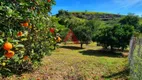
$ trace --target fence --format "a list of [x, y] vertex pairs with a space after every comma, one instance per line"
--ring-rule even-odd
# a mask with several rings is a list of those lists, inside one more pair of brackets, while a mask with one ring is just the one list
[[130, 79], [133, 80], [142, 80], [142, 38], [137, 38], [133, 37], [130, 42], [130, 48], [129, 55], [129, 59], [130, 73]]

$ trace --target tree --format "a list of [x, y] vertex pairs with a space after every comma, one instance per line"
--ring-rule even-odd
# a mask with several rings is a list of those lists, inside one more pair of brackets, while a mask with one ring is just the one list
[[58, 11], [58, 14], [56, 14], [56, 17], [64, 16], [68, 16], [71, 15], [67, 12], [69, 11], [62, 10], [62, 9]]
[[[49, 31], [50, 26], [49, 21], [50, 23], [50, 18], [48, 14], [50, 12], [51, 8], [51, 6], [55, 4], [55, 1], [53, 0], [0, 0], [0, 20], [1, 18], [0, 25], [0, 68], [0, 74], [5, 76], [9, 76], [13, 74], [21, 74], [22, 72], [34, 70], [32, 69], [39, 64], [41, 60], [45, 55], [49, 55], [49, 52], [53, 49], [54, 37]], [[3, 46], [6, 43], [10, 43], [11, 46], [12, 44], [12, 48], [10, 47], [11, 50], [4, 49]], [[6, 65], [1, 65], [1, 64], [5, 64]]]
[[75, 35], [80, 42], [81, 46], [82, 49], [83, 45], [84, 44], [88, 44], [89, 42], [90, 40], [91, 42], [91, 36], [92, 38], [91, 31], [91, 27], [87, 26], [86, 24], [86, 20], [85, 19], [75, 18], [77, 17], [72, 17], [72, 18], [67, 20], [66, 23], [66, 27], [67, 27], [72, 30]]
[[103, 24], [103, 23], [100, 19], [96, 18], [97, 19], [89, 20], [86, 22], [86, 25], [90, 27], [93, 32], [97, 31], [99, 27], [100, 28]]
[[75, 35], [80, 42], [81, 46], [81, 48], [83, 48], [83, 44], [88, 44], [89, 42], [90, 40], [91, 42], [91, 36], [92, 38], [91, 33], [91, 28], [88, 27], [84, 25], [78, 25], [77, 27], [73, 28], [73, 31]]
[[130, 25], [116, 25], [113, 27], [107, 27], [99, 29], [98, 33], [96, 35], [96, 41], [99, 43], [103, 44], [103, 47], [108, 48], [110, 45], [111, 49], [112, 50], [115, 48], [121, 48], [123, 51], [125, 47], [126, 48], [129, 43], [130, 39], [134, 32], [134, 27]]
[[139, 17], [134, 15], [135, 14], [128, 14], [128, 15], [122, 18], [119, 22], [121, 25], [129, 25], [134, 26], [135, 30], [138, 31], [139, 31], [138, 26], [139, 28]]
[[91, 33], [92, 37], [91, 37], [94, 42], [95, 40], [95, 36], [99, 28], [104, 27], [104, 22], [103, 22], [99, 19], [95, 18], [97, 19], [89, 20], [87, 21], [85, 25], [91, 29]]
[[139, 29], [142, 34], [142, 24], [141, 24], [138, 29]]
[[92, 33], [91, 29], [92, 27], [91, 25], [90, 28], [88, 24], [85, 23], [88, 22], [84, 19], [81, 19], [74, 16], [68, 13], [70, 15], [65, 15], [67, 14], [66, 11], [64, 11], [60, 10], [58, 14], [57, 13], [57, 17], [61, 20], [59, 20], [59, 24], [66, 25], [64, 26], [70, 30], [71, 29], [77, 38], [80, 42], [81, 46], [82, 49], [83, 45], [84, 44], [88, 44], [89, 41], [91, 41]]

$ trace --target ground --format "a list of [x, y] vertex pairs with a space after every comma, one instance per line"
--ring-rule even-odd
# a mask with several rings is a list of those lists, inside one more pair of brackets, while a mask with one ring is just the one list
[[43, 59], [42, 64], [38, 69], [31, 73], [25, 73], [21, 76], [20, 77], [16, 76], [13, 76], [6, 79], [15, 80], [126, 80], [128, 79], [128, 75], [127, 64], [128, 64], [127, 57], [123, 57], [121, 53], [114, 53], [103, 50], [101, 50], [102, 48], [98, 46], [96, 46], [96, 43], [92, 43], [88, 45], [84, 45], [84, 49], [80, 49], [80, 45], [79, 44], [75, 44], [67, 43], [66, 45], [64, 44], [60, 44], [59, 48], [54, 51], [53, 51], [51, 56], [47, 56]]

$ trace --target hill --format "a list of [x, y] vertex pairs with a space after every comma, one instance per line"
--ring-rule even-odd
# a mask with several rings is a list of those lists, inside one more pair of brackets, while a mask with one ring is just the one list
[[93, 18], [98, 18], [104, 21], [106, 21], [116, 19], [123, 17], [123, 15], [117, 14], [108, 13], [98, 12], [68, 12], [71, 14], [75, 16], [76, 17], [85, 19], [90, 20], [95, 19]]
[[91, 20], [95, 18], [102, 19], [100, 20], [106, 21], [111, 20], [118, 19], [124, 16], [125, 15], [115, 14], [110, 13], [98, 12], [86, 12], [88, 11], [84, 12], [79, 12], [75, 11], [77, 12], [73, 11], [75, 12], [70, 12], [63, 10], [59, 10], [58, 14], [56, 14], [57, 17], [62, 16], [74, 16], [78, 18], [84, 19]]

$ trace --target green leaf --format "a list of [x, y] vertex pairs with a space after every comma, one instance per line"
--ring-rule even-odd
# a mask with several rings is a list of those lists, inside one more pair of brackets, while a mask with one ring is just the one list
[[4, 68], [4, 70], [11, 72], [12, 71], [8, 68]]
[[29, 40], [27, 38], [23, 38], [20, 40], [24, 41]]
[[15, 54], [13, 58], [15, 62], [18, 62], [19, 60], [18, 54]]
[[0, 43], [3, 43], [4, 42], [3, 39], [0, 39]]
[[2, 8], [4, 7], [0, 6], [0, 10], [2, 10]]
[[16, 43], [17, 42], [21, 42], [18, 40], [15, 40], [11, 41]]
[[24, 5], [25, 5], [22, 1], [20, 4], [21, 6]]
[[16, 48], [19, 47], [23, 48], [25, 46], [23, 44], [19, 44], [15, 46]]
[[13, 38], [8, 37], [7, 40], [10, 42], [14, 41], [11, 39]]

